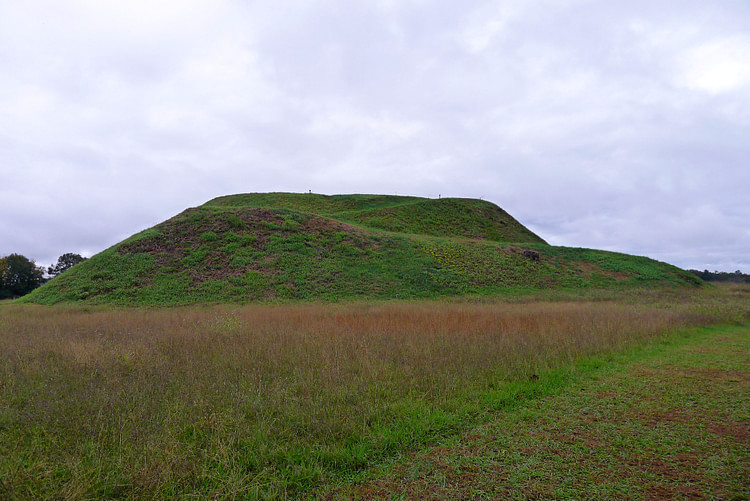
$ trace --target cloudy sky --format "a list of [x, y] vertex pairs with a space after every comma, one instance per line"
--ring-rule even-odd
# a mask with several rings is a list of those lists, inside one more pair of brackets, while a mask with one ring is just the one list
[[746, 0], [367, 0], [291, 0], [283, 2], [236, 0], [24, 0], [0, 0], [0, 255], [18, 252], [47, 266], [64, 252], [94, 254], [130, 235], [219, 195], [248, 192], [374, 193], [479, 197], [501, 206], [552, 244], [606, 249], [645, 255], [687, 268], [750, 271], [750, 3]]

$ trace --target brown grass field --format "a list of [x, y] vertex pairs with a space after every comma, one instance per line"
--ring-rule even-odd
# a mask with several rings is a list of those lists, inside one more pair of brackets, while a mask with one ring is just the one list
[[522, 401], [563, 388], [573, 372], [592, 371], [596, 364], [580, 365], [588, 359], [606, 363], [610, 356], [650, 344], [690, 328], [750, 321], [747, 287], [717, 287], [690, 292], [651, 292], [619, 298], [586, 297], [555, 301], [530, 298], [514, 301], [446, 302], [208, 307], [165, 309], [92, 309], [0, 304], [0, 498], [5, 499], [196, 499], [255, 499], [312, 497], [330, 487], [360, 480], [373, 468], [489, 421]]

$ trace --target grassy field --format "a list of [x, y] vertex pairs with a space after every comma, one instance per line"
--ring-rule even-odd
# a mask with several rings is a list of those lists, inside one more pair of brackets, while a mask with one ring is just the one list
[[[364, 481], [329, 491], [324, 499], [518, 499], [666, 500], [677, 499], [750, 499], [750, 326], [697, 329], [610, 360], [588, 359], [585, 365], [596, 364], [596, 371], [585, 370], [562, 388], [543, 397], [522, 402], [514, 410], [496, 414], [492, 420], [418, 452], [409, 454], [385, 468], [375, 468]], [[548, 384], [549, 373], [537, 383]]]
[[[653, 435], [643, 438], [644, 451], [637, 451], [624, 439], [594, 447], [581, 480], [574, 469], [583, 448], [553, 434], [535, 443], [524, 431], [537, 429], [533, 416], [546, 416], [555, 408], [592, 407], [602, 399], [564, 392], [579, 387], [598, 396], [596, 382], [616, 372], [614, 364], [623, 356], [647, 372], [655, 347], [684, 338], [712, 347], [710, 331], [689, 331], [714, 325], [750, 323], [749, 290], [739, 287], [652, 291], [606, 296], [539, 298], [524, 296], [511, 301], [488, 300], [441, 302], [174, 308], [167, 310], [48, 307], [3, 303], [0, 311], [0, 499], [187, 498], [262, 499], [360, 495], [367, 497], [388, 493], [365, 487], [380, 476], [384, 487], [403, 475], [397, 470], [406, 458], [437, 444], [462, 444], [470, 430], [496, 429], [485, 434], [485, 445], [495, 441], [515, 455], [524, 454], [526, 465], [504, 485], [513, 492], [572, 494], [587, 489], [586, 478], [612, 477], [612, 451], [620, 447], [625, 460], [650, 461], [660, 454]], [[734, 395], [704, 393], [699, 404], [715, 408], [722, 417], [734, 403], [740, 410], [729, 416], [738, 427], [747, 426], [747, 386], [725, 379]], [[724, 462], [747, 462], [747, 456], [727, 445], [713, 468], [701, 478], [707, 485], [731, 469]], [[684, 390], [666, 380], [659, 387], [666, 395], [642, 411], [671, 413]], [[422, 487], [435, 492], [429, 472], [420, 475], [421, 458], [411, 466], [413, 484], [401, 492], [412, 498]], [[693, 439], [696, 449], [709, 439], [688, 426], [676, 430], [671, 440]], [[570, 475], [550, 478], [550, 484], [536, 485], [533, 476], [536, 465], [549, 473], [565, 467]], [[650, 385], [637, 389], [630, 368], [624, 367], [622, 389], [600, 390], [647, 392]], [[632, 432], [627, 420], [615, 418], [600, 438], [608, 431]], [[747, 354], [743, 337], [724, 330], [717, 335], [731, 338], [735, 348]], [[544, 445], [558, 439], [563, 458], [552, 457]], [[685, 358], [684, 366], [720, 363], [721, 353], [707, 362]], [[732, 494], [748, 486], [742, 478], [726, 487]], [[613, 407], [629, 405], [623, 396], [606, 399]], [[546, 408], [550, 394], [564, 401]], [[619, 493], [619, 483], [603, 494]], [[647, 433], [647, 423], [632, 431]], [[520, 433], [504, 433], [518, 425]], [[727, 356], [727, 366], [739, 363]]]

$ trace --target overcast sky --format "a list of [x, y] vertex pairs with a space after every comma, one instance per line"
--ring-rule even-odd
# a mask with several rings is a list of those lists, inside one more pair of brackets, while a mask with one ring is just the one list
[[236, 193], [276, 191], [478, 197], [495, 202], [552, 244], [606, 249], [648, 256], [687, 268], [750, 272], [750, 3], [746, 0], [461, 0], [291, 0], [283, 2], [226, 0], [24, 0], [0, 0], [0, 256], [18, 252], [46, 266], [66, 251], [92, 255], [134, 233], [217, 196]]

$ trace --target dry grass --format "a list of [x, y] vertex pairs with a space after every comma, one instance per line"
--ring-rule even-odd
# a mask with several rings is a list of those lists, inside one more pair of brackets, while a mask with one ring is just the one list
[[485, 409], [513, 395], [504, 390], [532, 375], [591, 354], [604, 353], [684, 327], [717, 321], [709, 313], [606, 302], [554, 302], [522, 304], [401, 303], [369, 305], [317, 305], [155, 310], [97, 310], [0, 305], [0, 497], [22, 499], [105, 497], [178, 497], [189, 495], [254, 498], [297, 496], [320, 485], [351, 476], [372, 464], [474, 424]]

